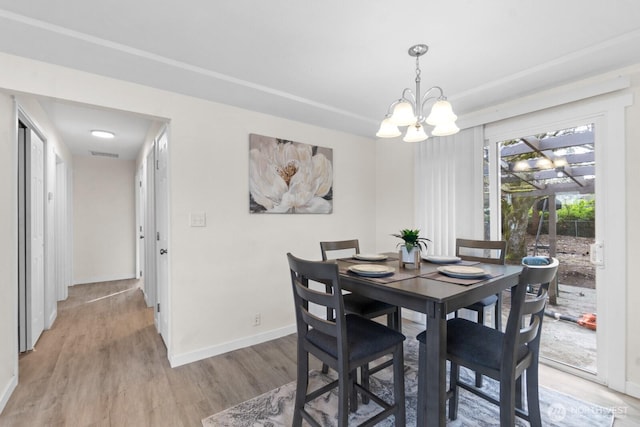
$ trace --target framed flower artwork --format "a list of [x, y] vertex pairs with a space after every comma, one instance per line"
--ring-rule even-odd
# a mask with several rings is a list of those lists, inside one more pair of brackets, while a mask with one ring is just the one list
[[328, 214], [333, 211], [333, 149], [281, 139], [254, 134], [250, 134], [249, 143], [249, 193], [250, 213]]

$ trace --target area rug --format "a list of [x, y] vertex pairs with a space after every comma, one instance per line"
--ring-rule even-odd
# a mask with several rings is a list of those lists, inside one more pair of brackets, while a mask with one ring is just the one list
[[[295, 390], [295, 381], [211, 416], [202, 420], [203, 427], [268, 427], [291, 427]], [[540, 391], [541, 416], [544, 426], [581, 427], [612, 427], [614, 417], [611, 410], [582, 401], [573, 397], [541, 386]], [[458, 427], [499, 426], [499, 411], [497, 407], [460, 388], [460, 397], [458, 417], [455, 421], [447, 421], [447, 426]], [[416, 426], [417, 380], [417, 344], [415, 340], [408, 340], [405, 344], [405, 377], [407, 426]], [[320, 424], [327, 427], [337, 426], [337, 394], [335, 390], [306, 405], [307, 409]], [[388, 401], [392, 401], [392, 376], [390, 368], [371, 377], [371, 387], [380, 395]], [[349, 425], [357, 425], [381, 409], [371, 401], [368, 405], [359, 404], [357, 413], [350, 413]], [[310, 388], [315, 389], [335, 379], [332, 373], [326, 374], [313, 370], [310, 374]], [[498, 395], [498, 383], [485, 377], [483, 389]], [[464, 381], [473, 382], [473, 373], [462, 368], [461, 375]], [[378, 425], [382, 426], [394, 426], [394, 421], [392, 416]], [[528, 422], [516, 418], [516, 426], [529, 426]]]

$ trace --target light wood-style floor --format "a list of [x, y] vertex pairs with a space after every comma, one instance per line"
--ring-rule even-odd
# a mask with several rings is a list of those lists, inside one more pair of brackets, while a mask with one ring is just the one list
[[[0, 426], [200, 426], [202, 418], [294, 380], [295, 376], [295, 336], [290, 336], [172, 369], [167, 362], [165, 347], [153, 324], [153, 313], [145, 305], [136, 280], [73, 286], [69, 291], [69, 299], [58, 304], [58, 317], [52, 329], [44, 332], [34, 351], [21, 355], [19, 384], [0, 417]], [[611, 391], [606, 388], [544, 366], [540, 377], [543, 385], [616, 410], [620, 415], [615, 427], [640, 425], [640, 401]], [[419, 332], [419, 325], [405, 320], [405, 332], [410, 338]]]

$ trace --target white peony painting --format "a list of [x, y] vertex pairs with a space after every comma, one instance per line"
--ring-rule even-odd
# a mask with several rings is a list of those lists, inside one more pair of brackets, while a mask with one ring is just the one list
[[300, 143], [282, 139], [253, 134], [250, 134], [249, 173], [250, 213], [297, 213], [326, 214], [332, 213], [333, 205], [333, 149]]

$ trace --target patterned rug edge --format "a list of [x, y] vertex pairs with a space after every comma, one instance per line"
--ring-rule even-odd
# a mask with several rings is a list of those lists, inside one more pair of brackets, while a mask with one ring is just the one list
[[[291, 425], [293, 403], [295, 396], [295, 380], [201, 420], [204, 427], [247, 427], [266, 426], [271, 427]], [[541, 386], [540, 391], [541, 414], [544, 426], [573, 427], [611, 427], [615, 419], [612, 409], [590, 403], [568, 394]], [[496, 426], [500, 424], [497, 420], [499, 413], [498, 407], [461, 389], [458, 420], [453, 421], [447, 420], [447, 426], [456, 427]], [[407, 426], [415, 426], [415, 411], [417, 400], [417, 345], [405, 345], [405, 381]], [[335, 416], [337, 405], [337, 394], [335, 390], [315, 400], [311, 405], [307, 404], [308, 411], [325, 426], [329, 427], [335, 425]], [[391, 401], [392, 380], [389, 368], [372, 377], [371, 386], [374, 390]], [[380, 409], [373, 402], [367, 405], [359, 405], [357, 412], [350, 414], [349, 425], [356, 425]], [[310, 389], [314, 389], [333, 380], [334, 376], [311, 370], [310, 377]], [[485, 387], [492, 392], [498, 389], [498, 383], [485, 377]], [[461, 368], [461, 376], [463, 380], [473, 383], [473, 373]], [[386, 427], [394, 426], [393, 418], [384, 421], [378, 425]], [[529, 426], [526, 421], [516, 418], [516, 426], [521, 427]]]

